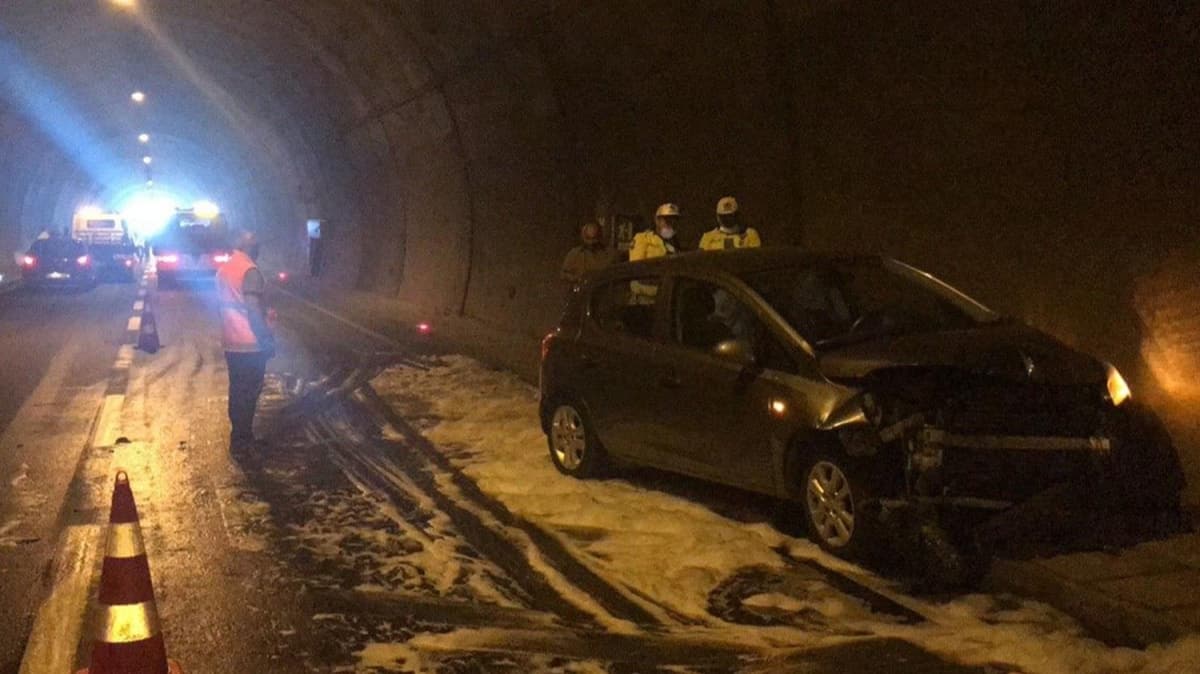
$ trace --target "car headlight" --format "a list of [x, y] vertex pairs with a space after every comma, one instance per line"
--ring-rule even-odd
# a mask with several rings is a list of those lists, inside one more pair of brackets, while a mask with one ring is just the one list
[[1126, 381], [1115, 367], [1110, 364], [1106, 364], [1107, 380], [1107, 387], [1108, 395], [1114, 406], [1119, 406], [1132, 396], [1130, 389]]

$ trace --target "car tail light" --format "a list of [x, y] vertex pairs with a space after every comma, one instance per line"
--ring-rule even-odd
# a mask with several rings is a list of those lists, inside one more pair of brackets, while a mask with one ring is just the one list
[[174, 254], [168, 254], [158, 257], [158, 262], [162, 264], [176, 264], [179, 260], [179, 256]]
[[124, 262], [124, 266], [130, 269], [133, 265], [133, 260], [127, 259]]
[[282, 283], [286, 283], [289, 278], [289, 273], [280, 271], [277, 275], [278, 280]]
[[80, 266], [86, 266], [90, 264], [90, 258], [87, 254], [82, 256], [80, 256], [76, 259], [76, 263]]
[[422, 335], [426, 335], [431, 334], [432, 330], [432, 325], [426, 322], [421, 322], [416, 325], [416, 329], [418, 333]]
[[224, 264], [229, 262], [231, 258], [231, 255], [226, 253], [222, 253], [214, 256], [213, 259], [214, 262], [220, 264]]
[[36, 266], [37, 262], [36, 258], [32, 256], [27, 255], [22, 258], [22, 262], [23, 266], [28, 267], [32, 267]]

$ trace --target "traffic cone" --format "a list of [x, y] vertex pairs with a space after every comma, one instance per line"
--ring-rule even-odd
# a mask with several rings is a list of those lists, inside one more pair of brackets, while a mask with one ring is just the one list
[[141, 321], [137, 344], [137, 349], [150, 353], [156, 353], [160, 347], [160, 343], [156, 327], [156, 322], [154, 312], [151, 304], [148, 298], [145, 301], [141, 317]]
[[105, 556], [102, 569], [93, 644], [89, 669], [80, 670], [79, 674], [183, 674], [178, 664], [167, 659], [156, 607], [149, 567], [135, 503], [126, 472], [118, 471], [115, 482]]

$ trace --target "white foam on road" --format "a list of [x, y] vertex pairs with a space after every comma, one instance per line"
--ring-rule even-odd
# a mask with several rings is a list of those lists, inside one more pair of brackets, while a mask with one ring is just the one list
[[[885, 592], [891, 584], [854, 565], [829, 557], [808, 541], [784, 535], [768, 524], [739, 522], [718, 514], [699, 503], [620, 480], [582, 481], [564, 477], [552, 467], [537, 417], [537, 392], [511, 374], [496, 371], [462, 356], [443, 357], [428, 370], [393, 368], [376, 379], [375, 388], [486, 493], [502, 502], [510, 510], [552, 533], [609, 582], [630, 588], [679, 613], [706, 623], [692, 630], [736, 635], [748, 645], [800, 645], [797, 630], [753, 628], [716, 621], [707, 611], [710, 590], [742, 568], [756, 566], [779, 570], [785, 563], [775, 548], [854, 575]], [[1200, 636], [1144, 651], [1111, 647], [1088, 637], [1070, 618], [1038, 602], [973, 594], [936, 605], [906, 596], [903, 604], [930, 618], [928, 623], [906, 626], [884, 619], [860, 621], [858, 612], [821, 597], [762, 592], [753, 602], [781, 611], [814, 611], [880, 637], [899, 637], [949, 659], [969, 665], [1007, 664], [1027, 674], [1139, 674], [1187, 672], [1200, 660]], [[378, 644], [363, 656], [406, 655]], [[434, 645], [418, 639], [406, 648]]]

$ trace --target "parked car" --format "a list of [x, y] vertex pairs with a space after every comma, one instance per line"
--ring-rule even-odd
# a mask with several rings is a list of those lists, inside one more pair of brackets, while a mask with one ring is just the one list
[[21, 259], [22, 277], [25, 285], [31, 287], [93, 287], [96, 282], [96, 274], [94, 262], [86, 246], [79, 242], [65, 238], [37, 239]]
[[909, 508], [999, 513], [1064, 484], [1080, 485], [1112, 507], [1177, 508], [1183, 483], [1178, 456], [1170, 443], [1144, 443], [1143, 417], [1118, 370], [1018, 321], [1006, 318], [928, 274], [896, 260], [878, 257], [809, 254], [796, 249], [775, 248], [685, 255], [616, 266], [590, 276], [572, 292], [560, 324], [542, 343], [540, 415], [554, 465], [563, 473], [582, 478], [599, 474], [610, 461], [647, 465], [799, 502], [812, 538], [828, 551], [852, 557], [877, 541], [884, 511]]

